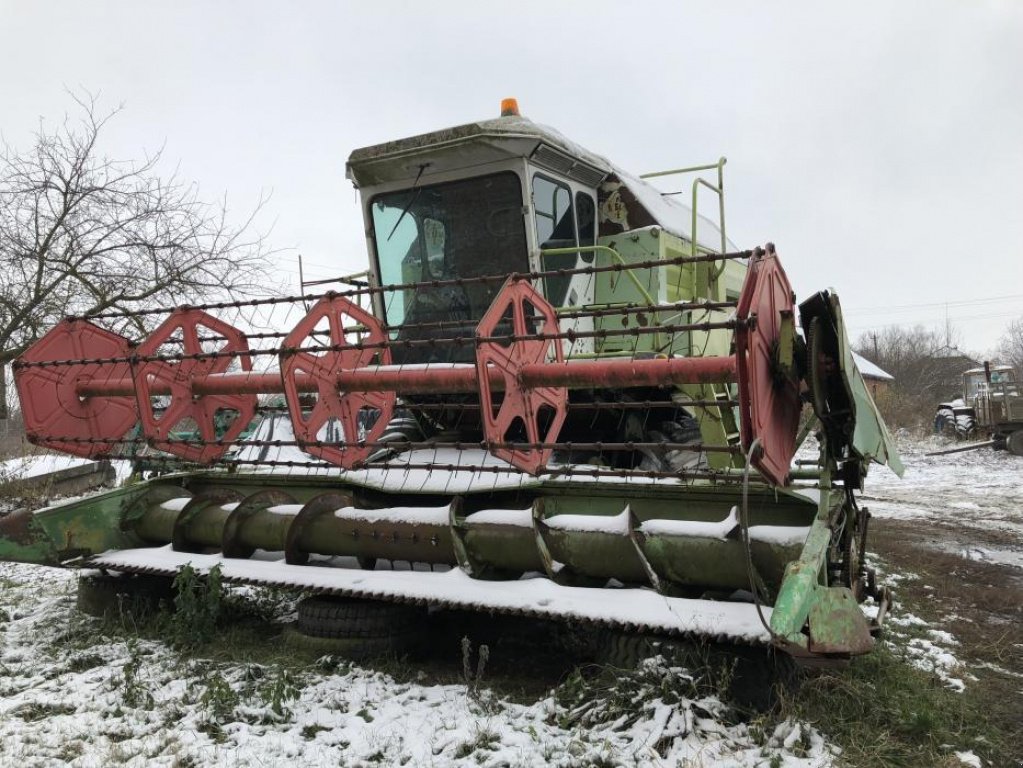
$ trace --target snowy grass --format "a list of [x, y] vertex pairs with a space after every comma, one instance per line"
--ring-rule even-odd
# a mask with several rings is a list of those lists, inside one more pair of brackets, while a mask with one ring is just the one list
[[[488, 665], [461, 665], [462, 651], [453, 642], [448, 668], [397, 659], [360, 667], [337, 658], [305, 655], [280, 643], [280, 622], [289, 618], [294, 597], [266, 590], [240, 588], [208, 641], [189, 648], [187, 625], [163, 615], [140, 619], [128, 613], [106, 623], [75, 612], [73, 573], [0, 563], [0, 765], [147, 766], [409, 765], [558, 766], [908, 766], [1011, 765], [1019, 753], [1007, 729], [991, 716], [991, 692], [972, 673], [983, 674], [968, 654], [976, 649], [946, 628], [944, 601], [929, 598], [934, 579], [910, 561], [884, 578], [898, 587], [900, 599], [879, 649], [839, 670], [809, 676], [798, 690], [787, 692], [778, 711], [750, 715], [728, 702], [721, 679], [708, 672], [653, 659], [634, 673], [586, 665], [545, 689], [498, 683]], [[904, 482], [876, 468], [868, 480], [869, 505], [882, 517], [982, 529], [990, 524], [1007, 533], [1023, 531], [1018, 495], [1019, 457], [984, 452], [940, 457], [922, 456], [929, 445], [903, 445], [910, 470]], [[986, 664], [1018, 689], [1021, 670], [1008, 667], [1000, 654]], [[538, 643], [528, 653], [541, 657], [550, 650]]]
[[898, 647], [884, 642], [872, 653], [856, 660], [840, 673], [823, 674], [806, 680], [798, 693], [785, 703], [783, 710], [795, 719], [814, 724], [843, 748], [843, 761], [852, 766], [953, 766], [962, 764], [955, 753], [975, 751], [989, 759], [983, 764], [997, 766], [1011, 764], [1003, 761], [1006, 735], [987, 721], [983, 697], [967, 688], [961, 693], [949, 687], [940, 677], [906, 662]]
[[648, 661], [637, 673], [576, 674], [554, 691], [524, 702], [487, 689], [486, 668], [474, 666], [466, 683], [445, 682], [397, 661], [377, 668], [359, 666], [331, 657], [316, 658], [282, 648], [276, 635], [280, 627], [253, 616], [220, 629], [210, 644], [191, 650], [177, 650], [157, 636], [169, 620], [159, 615], [137, 624], [128, 614], [103, 622], [75, 611], [73, 573], [4, 563], [0, 573], [0, 765], [132, 766], [441, 765], [523, 766], [660, 765], [829, 766], [836, 752], [816, 730], [797, 720], [742, 720], [709, 683], [661, 660]]
[[661, 766], [935, 766], [964, 764], [955, 753], [988, 760], [1002, 736], [985, 728], [982, 707], [967, 682], [958, 692], [949, 685], [959, 666], [917, 663], [911, 652], [914, 640], [927, 639], [940, 654], [954, 654], [956, 640], [903, 613], [878, 650], [838, 671], [814, 675], [783, 697], [779, 711], [749, 715], [726, 700], [726, 670], [690, 669], [653, 658], [633, 672], [592, 665], [578, 667], [546, 694], [511, 697], [488, 683], [489, 669], [453, 647], [451, 655], [468, 661], [451, 665], [449, 676], [401, 659], [366, 667], [286, 649], [278, 642], [279, 625], [265, 620], [289, 615], [291, 600], [281, 594], [245, 589], [240, 596], [251, 611], [243, 616], [235, 594], [225, 610], [231, 621], [218, 628], [209, 645], [179, 651], [161, 637], [172, 619], [160, 614], [136, 623], [130, 614], [101, 622], [74, 610], [74, 574], [15, 564], [0, 565], [0, 764], [96, 766], [263, 766], [306, 765]]
[[1007, 729], [1004, 709], [1012, 711], [1013, 703], [991, 702], [992, 691], [973, 673], [978, 667], [959, 637], [935, 625], [941, 607], [925, 577], [912, 572], [886, 573], [887, 565], [874, 556], [870, 560], [886, 583], [896, 585], [901, 598], [886, 623], [877, 648], [870, 654], [853, 660], [846, 669], [808, 677], [795, 695], [787, 696], [780, 713], [815, 726], [843, 749], [842, 761], [851, 766], [1008, 766], [1018, 764], [1019, 747], [1012, 728]]

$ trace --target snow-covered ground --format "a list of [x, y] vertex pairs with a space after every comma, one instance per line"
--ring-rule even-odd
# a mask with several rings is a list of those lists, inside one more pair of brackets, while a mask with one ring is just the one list
[[678, 680], [670, 689], [685, 692], [689, 679], [685, 671], [652, 659], [644, 673], [654, 683], [632, 706], [634, 717], [602, 722], [593, 716], [606, 704], [600, 700], [570, 708], [550, 695], [528, 706], [495, 699], [466, 686], [404, 683], [381, 672], [330, 659], [297, 673], [254, 665], [182, 660], [163, 643], [102, 636], [100, 622], [74, 612], [74, 574], [6, 563], [0, 567], [0, 764], [25, 766], [177, 766], [400, 765], [415, 766], [480, 765], [484, 766], [591, 765], [785, 766], [789, 768], [833, 765], [836, 751], [810, 726], [787, 721], [766, 732], [732, 720], [725, 705], [712, 695], [664, 697], [664, 681]]
[[1023, 458], [987, 447], [968, 452], [931, 456], [926, 453], [957, 446], [945, 439], [933, 438], [920, 442], [901, 440], [899, 448], [906, 466], [905, 476], [900, 479], [886, 468], [874, 467], [867, 480], [862, 502], [879, 518], [928, 521], [951, 529], [964, 528], [1005, 534], [997, 546], [950, 537], [948, 546], [967, 559], [1005, 564], [1023, 568]]
[[[688, 672], [652, 660], [644, 673], [657, 682], [635, 699], [631, 717], [599, 717], [607, 701], [569, 705], [552, 693], [532, 703], [508, 702], [467, 685], [401, 680], [380, 671], [329, 658], [297, 670], [183, 657], [163, 643], [104, 634], [101, 623], [74, 610], [74, 573], [0, 563], [0, 766], [193, 766], [376, 765], [440, 766], [627, 765], [654, 766], [831, 766], [839, 760], [838, 750], [806, 723], [785, 722], [764, 732], [757, 723], [742, 723], [711, 693], [665, 696], [664, 691], [687, 691]], [[976, 547], [975, 557], [1022, 566], [1023, 508], [1023, 459], [988, 450], [936, 457], [922, 455], [942, 444], [902, 444], [907, 471], [903, 481], [879, 467], [868, 478], [865, 502], [878, 517], [998, 530], [1008, 534], [1005, 545]], [[950, 632], [898, 610], [890, 619], [889, 643], [911, 664], [933, 674], [958, 691], [971, 684], [971, 676], [959, 661], [960, 643]], [[925, 588], [912, 573], [887, 573], [884, 578], [905, 588]], [[972, 753], [955, 751], [964, 765], [980, 764]]]
[[24, 480], [75, 467], [94, 463], [90, 459], [54, 454], [41, 454], [0, 461], [0, 483], [15, 480]]

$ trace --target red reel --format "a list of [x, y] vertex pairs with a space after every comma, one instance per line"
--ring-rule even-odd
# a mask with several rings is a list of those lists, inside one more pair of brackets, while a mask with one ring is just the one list
[[[563, 387], [522, 387], [518, 375], [524, 366], [549, 362], [565, 362], [560, 340], [520, 338], [536, 334], [549, 335], [558, 333], [559, 327], [554, 309], [527, 281], [508, 281], [479, 323], [477, 330], [478, 346], [476, 362], [484, 436], [488, 443], [506, 443], [523, 442], [533, 444], [555, 441], [567, 416], [568, 390]], [[531, 474], [538, 474], [550, 460], [551, 448], [491, 448], [492, 454]], [[504, 392], [491, 388], [490, 375], [494, 369], [504, 377]], [[521, 337], [513, 341], [486, 341], [482, 339], [510, 335]]]
[[[185, 359], [172, 361], [154, 360], [139, 362], [132, 371], [143, 434], [158, 449], [193, 462], [208, 463], [220, 458], [254, 418], [258, 399], [252, 394], [194, 395], [191, 381], [226, 372], [235, 364], [244, 372], [253, 369], [246, 336], [241, 331], [201, 310], [182, 308], [174, 311], [135, 351], [139, 357], [158, 355], [165, 346], [164, 354], [185, 354]], [[160, 414], [154, 406], [154, 399], [167, 394], [171, 400]], [[214, 352], [219, 356], [192, 358], [187, 356]], [[200, 443], [166, 442], [193, 439], [199, 437]], [[200, 339], [200, 330], [206, 331], [205, 340]]]
[[740, 431], [743, 448], [748, 451], [754, 440], [759, 439], [761, 450], [752, 457], [752, 464], [770, 483], [786, 486], [795, 451], [801, 406], [798, 380], [781, 372], [776, 362], [784, 317], [794, 317], [794, 294], [772, 245], [768, 244], [766, 255], [760, 252], [751, 260], [737, 308], [737, 319], [755, 321], [751, 323], [740, 323], [735, 333], [737, 374], [740, 406]]
[[[302, 449], [312, 455], [347, 469], [359, 467], [377, 448], [360, 444], [379, 441], [392, 417], [397, 395], [392, 391], [362, 392], [338, 392], [338, 373], [391, 363], [390, 349], [384, 346], [388, 338], [374, 316], [345, 297], [328, 295], [318, 302], [282, 343], [281, 372], [295, 439], [312, 443], [337, 441], [337, 445], [306, 445]], [[316, 383], [315, 402], [311, 404], [298, 389], [298, 377], [311, 377]], [[323, 352], [289, 351], [294, 348], [329, 345], [335, 349]], [[340, 433], [332, 433], [332, 424], [340, 426]]]
[[81, 383], [102, 379], [119, 379], [130, 377], [128, 362], [94, 362], [25, 367], [20, 364], [51, 361], [116, 358], [127, 358], [131, 352], [128, 339], [84, 320], [66, 320], [53, 328], [23, 354], [15, 365], [14, 376], [28, 439], [35, 444], [86, 458], [100, 458], [108, 455], [138, 420], [137, 404], [133, 395], [81, 398], [76, 387]]

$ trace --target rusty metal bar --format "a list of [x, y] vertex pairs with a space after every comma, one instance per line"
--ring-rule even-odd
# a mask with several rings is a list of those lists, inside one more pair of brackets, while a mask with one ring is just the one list
[[[487, 449], [523, 449], [610, 452], [631, 452], [645, 450], [682, 450], [698, 453], [742, 453], [741, 448], [736, 446], [711, 446], [700, 443], [626, 441], [622, 442], [584, 442], [566, 441], [535, 443], [427, 440], [423, 441], [392, 440], [388, 441], [359, 441], [351, 445], [371, 448], [413, 450], [430, 450], [448, 448], [459, 450]], [[115, 437], [84, 437], [46, 435], [42, 439], [49, 441], [88, 444], [116, 442], [120, 445], [203, 445], [210, 444], [248, 447], [316, 447], [327, 446], [345, 448], [336, 441], [280, 439], [256, 439], [246, 438], [205, 440], [188, 438], [139, 438], [119, 439]]]
[[[725, 408], [738, 406], [740, 401], [732, 399], [720, 400], [649, 400], [592, 402], [586, 401], [568, 402], [567, 410], [584, 412], [595, 411], [647, 410], [664, 408], [701, 407], [716, 407]], [[478, 402], [425, 402], [411, 401], [398, 404], [398, 407], [418, 411], [436, 411], [455, 410], [478, 411], [480, 407]], [[265, 405], [256, 407], [257, 413], [287, 413], [290, 409], [285, 405]]]
[[650, 359], [635, 360], [629, 359], [615, 359], [582, 363], [552, 363], [524, 366], [518, 378], [524, 387], [559, 386], [574, 388], [621, 386], [665, 386], [671, 384], [693, 384], [731, 382], [735, 380], [736, 364], [734, 356], [719, 357]]
[[[659, 386], [730, 382], [735, 380], [736, 365], [734, 356], [689, 358], [615, 359], [580, 362], [532, 364], [523, 367], [518, 379], [526, 387], [556, 386], [580, 389], [590, 388]], [[474, 393], [479, 390], [477, 368], [380, 366], [340, 372], [336, 376], [337, 390], [345, 392], [393, 391], [403, 395], [417, 394]], [[208, 375], [189, 382], [193, 395], [276, 394], [286, 391], [278, 373], [241, 372]], [[135, 393], [133, 379], [124, 378], [80, 382], [75, 389], [79, 397], [128, 396]], [[296, 383], [300, 392], [317, 392], [316, 378], [299, 374]], [[162, 395], [171, 394], [170, 385], [154, 381], [150, 394]], [[490, 375], [492, 387], [503, 387], [503, 376], [495, 370]]]

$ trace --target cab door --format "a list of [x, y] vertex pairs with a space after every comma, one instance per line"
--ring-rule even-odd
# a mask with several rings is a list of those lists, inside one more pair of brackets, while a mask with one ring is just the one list
[[[594, 263], [595, 255], [592, 251], [565, 250], [596, 245], [596, 207], [593, 194], [571, 183], [536, 171], [532, 177], [532, 195], [536, 240], [539, 250], [541, 271], [570, 270], [586, 267]], [[595, 290], [595, 275], [585, 273], [548, 276], [543, 281], [541, 289], [548, 301], [559, 313], [561, 331], [591, 332], [594, 328], [593, 317], [580, 315], [593, 301]], [[593, 338], [581, 338], [573, 342], [563, 341], [565, 357], [593, 354]]]

